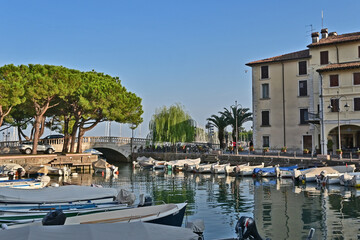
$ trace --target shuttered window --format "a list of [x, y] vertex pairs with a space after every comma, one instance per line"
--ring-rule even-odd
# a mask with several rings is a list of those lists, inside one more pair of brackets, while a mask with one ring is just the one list
[[300, 61], [299, 64], [299, 75], [306, 75], [307, 73], [307, 62], [305, 61]]
[[360, 111], [360, 98], [354, 98], [354, 111]]
[[353, 84], [356, 85], [360, 85], [360, 72], [358, 73], [354, 73], [353, 76]]
[[320, 64], [323, 65], [328, 64], [328, 51], [321, 51], [320, 54]]
[[263, 136], [263, 147], [269, 147], [270, 146], [269, 141], [269, 136]]
[[262, 111], [262, 126], [270, 126], [269, 121], [269, 111]]
[[331, 112], [338, 112], [339, 110], [339, 99], [331, 99]]
[[268, 69], [269, 70], [268, 66], [261, 66], [261, 79], [268, 79], [269, 77], [269, 73]]
[[307, 96], [307, 81], [305, 80], [301, 81], [299, 81], [299, 96]]
[[330, 87], [335, 87], [339, 86], [339, 76], [337, 75], [330, 75]]
[[262, 84], [262, 98], [264, 99], [268, 99], [269, 97], [269, 84]]
[[300, 109], [300, 124], [308, 124], [308, 109]]

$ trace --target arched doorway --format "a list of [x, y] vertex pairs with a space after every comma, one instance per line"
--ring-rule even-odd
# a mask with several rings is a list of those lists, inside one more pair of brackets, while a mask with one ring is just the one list
[[[340, 127], [341, 150], [342, 148], [343, 153], [356, 153], [359, 148], [360, 150], [360, 126], [354, 125], [341, 125]], [[334, 127], [336, 128], [331, 129], [329, 133], [327, 138], [328, 142], [328, 151], [336, 152], [336, 149], [340, 149], [339, 144], [339, 140], [338, 127]]]

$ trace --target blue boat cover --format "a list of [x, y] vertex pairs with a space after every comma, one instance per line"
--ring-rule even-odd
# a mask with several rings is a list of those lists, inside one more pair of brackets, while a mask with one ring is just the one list
[[274, 167], [270, 167], [272, 168], [255, 168], [253, 171], [254, 174], [256, 174], [261, 171], [264, 172], [269, 172], [274, 173], [276, 172], [276, 168]]
[[298, 166], [296, 165], [292, 166], [286, 167], [279, 167], [280, 170], [287, 171], [291, 171], [298, 168]]

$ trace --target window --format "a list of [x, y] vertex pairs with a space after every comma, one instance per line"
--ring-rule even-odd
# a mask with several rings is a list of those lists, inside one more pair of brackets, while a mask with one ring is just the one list
[[263, 147], [269, 147], [270, 146], [269, 141], [269, 136], [263, 136]]
[[270, 126], [269, 121], [269, 111], [262, 111], [262, 126]]
[[307, 62], [305, 61], [300, 61], [299, 64], [299, 75], [306, 75], [307, 73]]
[[269, 73], [268, 69], [269, 70], [268, 66], [261, 66], [261, 79], [268, 79], [269, 77]]
[[360, 111], [360, 98], [354, 98], [354, 111]]
[[339, 76], [337, 75], [330, 75], [330, 87], [335, 87], [339, 86]]
[[307, 80], [302, 80], [304, 81], [299, 81], [299, 96], [307, 96]]
[[308, 109], [300, 109], [300, 124], [308, 124]]
[[328, 61], [328, 51], [321, 51], [320, 54], [320, 64], [323, 65], [330, 63]]
[[360, 45], [358, 48], [358, 58], [360, 58]]
[[331, 112], [338, 112], [339, 110], [339, 99], [331, 99]]
[[268, 99], [269, 97], [269, 84], [262, 84], [262, 98], [264, 99]]
[[353, 84], [356, 85], [360, 85], [360, 72], [356, 73], [353, 73]]

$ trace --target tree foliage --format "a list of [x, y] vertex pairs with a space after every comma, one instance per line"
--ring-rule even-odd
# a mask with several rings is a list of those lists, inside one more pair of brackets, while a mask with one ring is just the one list
[[149, 128], [151, 132], [153, 141], [156, 142], [169, 142], [173, 144], [180, 142], [190, 142], [194, 141], [195, 133], [195, 123], [192, 119], [189, 114], [185, 112], [184, 108], [180, 104], [175, 104], [168, 108], [165, 106], [161, 108], [157, 109], [151, 120], [149, 124]]
[[218, 130], [218, 137], [220, 144], [220, 148], [223, 149], [225, 148], [225, 141], [224, 143], [225, 137], [225, 129], [228, 125], [227, 119], [226, 119], [224, 115], [216, 116], [218, 115], [212, 115], [211, 117], [207, 119], [211, 125], [215, 126]]
[[0, 68], [0, 90], [2, 89], [7, 92], [0, 95], [0, 127], [2, 119], [7, 115], [2, 114], [4, 109], [11, 114], [10, 110], [16, 106], [11, 117], [9, 117], [7, 122], [13, 126], [17, 126], [21, 131], [28, 123], [33, 122], [33, 130], [30, 137], [34, 142], [33, 153], [36, 153], [37, 143], [43, 132], [46, 127], [57, 129], [65, 134], [64, 152], [68, 151], [68, 144], [72, 142], [72, 147], [70, 151], [74, 151], [75, 138], [78, 136], [78, 147], [77, 152], [80, 152], [81, 146], [81, 139], [87, 131], [95, 127], [99, 122], [108, 120], [123, 123], [131, 123], [137, 126], [142, 122], [141, 116], [143, 112], [140, 98], [133, 93], [129, 92], [121, 84], [120, 80], [116, 77], [93, 71], [88, 72], [84, 72], [59, 66], [34, 64], [16, 66], [12, 65], [6, 65]]
[[225, 111], [219, 113], [224, 116], [229, 126], [230, 125], [231, 125], [233, 130], [232, 133], [232, 138], [235, 139], [236, 139], [236, 119], [237, 121], [237, 125], [238, 129], [242, 127], [243, 124], [249, 121], [252, 121], [252, 114], [253, 113], [249, 112], [249, 108], [243, 108], [231, 107], [229, 111], [226, 107], [225, 109], [224, 107]]

